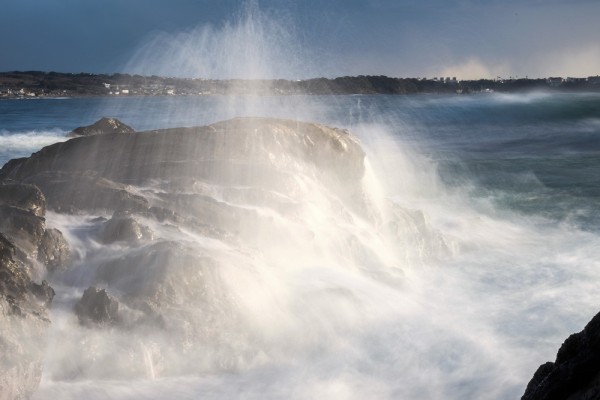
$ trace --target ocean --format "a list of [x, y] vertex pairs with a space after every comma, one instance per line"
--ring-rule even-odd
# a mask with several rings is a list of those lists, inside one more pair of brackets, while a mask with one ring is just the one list
[[[290, 314], [286, 328], [275, 328], [276, 319], [262, 318], [256, 325], [267, 331], [255, 358], [220, 368], [161, 376], [159, 362], [141, 358], [153, 372], [122, 380], [108, 373], [88, 372], [66, 376], [59, 371], [66, 364], [55, 351], [49, 351], [40, 388], [35, 398], [90, 399], [230, 398], [351, 399], [519, 399], [538, 365], [553, 360], [560, 345], [570, 334], [581, 330], [600, 309], [600, 155], [600, 93], [537, 93], [515, 94], [486, 93], [474, 95], [348, 96], [194, 96], [30, 99], [0, 101], [0, 165], [12, 158], [25, 157], [49, 144], [65, 140], [65, 135], [76, 127], [90, 124], [103, 116], [115, 117], [139, 131], [172, 127], [204, 125], [239, 116], [263, 116], [315, 122], [348, 130], [358, 138], [373, 178], [372, 190], [403, 209], [421, 213], [429, 229], [444, 238], [447, 252], [430, 252], [432, 237], [416, 237], [405, 258], [392, 250], [389, 263], [397, 266], [398, 273], [360, 276], [324, 265], [337, 262], [332, 258], [289, 275], [272, 278], [288, 298], [301, 298], [317, 286], [329, 285], [354, 294], [354, 300], [300, 302], [309, 309], [270, 305], [261, 312]], [[50, 284], [59, 289], [54, 307], [51, 343], [70, 333], [68, 301], [61, 302], [59, 290], [67, 284], [49, 277]], [[89, 351], [80, 344], [97, 333], [85, 330], [73, 336], [72, 344], [58, 346], [69, 354]], [[51, 212], [46, 223], [67, 231], [67, 238], [77, 238], [72, 220]], [[368, 254], [361, 259], [370, 270]], [[136, 356], [114, 353], [115, 358]], [[335, 229], [360, 229], [336, 225]]]

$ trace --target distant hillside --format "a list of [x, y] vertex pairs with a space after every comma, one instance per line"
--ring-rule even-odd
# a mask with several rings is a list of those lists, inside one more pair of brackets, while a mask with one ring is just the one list
[[121, 74], [97, 74], [81, 73], [77, 74], [33, 71], [0, 72], [0, 97], [8, 98], [19, 97], [101, 96], [122, 95], [154, 96], [161, 95], [257, 94], [262, 95], [282, 95], [305, 94], [322, 95], [341, 94], [404, 94], [427, 93], [456, 93], [463, 94], [495, 91], [500, 92], [513, 92], [537, 90], [564, 91], [600, 91], [600, 76], [584, 78], [567, 78], [472, 80], [460, 81], [455, 78], [395, 78], [384, 76], [362, 76], [297, 80], [220, 80], [175, 78]]

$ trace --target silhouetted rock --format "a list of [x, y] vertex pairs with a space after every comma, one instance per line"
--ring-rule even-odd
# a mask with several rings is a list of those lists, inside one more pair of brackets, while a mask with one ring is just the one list
[[600, 399], [600, 312], [587, 324], [583, 331], [572, 335], [563, 343], [558, 352], [555, 362], [548, 362], [540, 366], [527, 386], [525, 393], [521, 400], [589, 400]]
[[98, 289], [95, 287], [90, 287], [85, 290], [83, 295], [75, 307], [75, 313], [77, 314], [80, 324], [87, 326], [102, 325], [115, 325], [119, 320], [119, 304], [117, 300], [107, 293], [105, 289]]
[[77, 128], [67, 135], [70, 137], [87, 136], [111, 133], [134, 133], [135, 130], [117, 119], [104, 117], [91, 125]]

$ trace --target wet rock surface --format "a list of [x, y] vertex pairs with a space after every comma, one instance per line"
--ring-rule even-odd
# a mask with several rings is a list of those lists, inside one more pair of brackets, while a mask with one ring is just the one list
[[131, 216], [125, 215], [117, 215], [114, 216], [103, 224], [99, 236], [99, 240], [103, 243], [107, 244], [117, 242], [124, 242], [133, 243], [152, 239], [152, 232], [148, 227], [144, 226]]
[[48, 330], [50, 323], [48, 311], [55, 294], [53, 288], [45, 281], [38, 280], [46, 273], [37, 266], [37, 259], [47, 267], [56, 266], [67, 261], [69, 251], [66, 242], [58, 230], [46, 229], [45, 220], [45, 199], [41, 191], [34, 186], [12, 182], [0, 183], [0, 399], [26, 399], [36, 390], [40, 380]]
[[583, 331], [572, 335], [567, 338], [558, 351], [555, 362], [548, 362], [540, 366], [529, 383], [521, 400], [589, 400], [600, 399], [600, 312], [587, 324]]
[[[300, 159], [322, 170], [332, 180], [360, 179], [364, 173], [364, 152], [354, 138], [344, 131], [319, 125], [293, 121], [256, 118], [239, 118], [208, 126], [189, 128], [179, 128], [137, 133], [133, 135], [111, 134], [95, 135], [82, 140], [71, 140], [46, 147], [29, 158], [6, 164], [0, 171], [0, 178], [10, 178], [18, 181], [35, 183], [43, 191], [50, 207], [64, 206], [65, 202], [77, 208], [89, 203], [88, 210], [96, 201], [93, 196], [74, 189], [89, 186], [90, 192], [103, 194], [104, 189], [111, 190], [111, 196], [118, 190], [128, 191], [126, 185], [139, 185], [158, 180], [169, 180], [170, 191], [180, 188], [186, 188], [192, 182], [203, 179], [215, 182], [244, 184], [255, 180], [257, 176], [268, 179], [265, 184], [277, 184], [287, 177], [272, 170], [272, 162], [264, 162], [270, 158], [279, 157], [290, 160]], [[279, 154], [271, 151], [278, 148]], [[69, 201], [70, 196], [78, 199]]]
[[119, 302], [113, 296], [109, 295], [105, 289], [99, 289], [95, 287], [90, 287], [84, 291], [84, 294], [75, 307], [75, 312], [81, 325], [89, 326], [103, 326], [114, 325], [119, 322]]
[[[261, 338], [253, 338], [244, 306], [245, 298], [235, 293], [240, 281], [251, 284], [269, 256], [273, 266], [288, 265], [290, 254], [309, 257], [322, 249], [321, 241], [339, 242], [336, 230], [314, 238], [319, 226], [297, 229], [298, 237], [290, 237], [289, 226], [302, 223], [319, 206], [340, 226], [357, 217], [371, 217], [362, 187], [365, 155], [357, 140], [346, 131], [310, 123], [259, 118], [240, 118], [202, 127], [169, 129], [131, 134], [117, 133], [93, 134], [46, 147], [28, 158], [10, 161], [0, 171], [0, 179], [39, 188], [49, 210], [62, 218], [80, 223], [76, 237], [87, 247], [76, 257], [71, 255], [59, 231], [46, 228], [44, 214], [37, 215], [12, 203], [0, 204], [0, 211], [10, 217], [5, 229], [8, 238], [29, 245], [30, 258], [44, 264], [60, 287], [75, 287], [77, 293], [86, 288], [83, 297], [66, 301], [73, 314], [73, 341], [95, 348], [93, 355], [66, 347], [64, 352], [56, 351], [57, 379], [91, 378], [122, 379], [148, 375], [147, 365], [151, 364], [153, 373], [175, 374], [236, 368], [260, 353]], [[35, 286], [24, 283], [41, 308], [54, 295], [48, 285], [38, 279]], [[415, 233], [429, 229], [419, 216], [393, 211], [389, 216], [404, 219]], [[354, 240], [350, 259], [366, 255], [374, 259], [378, 256], [358, 239]], [[263, 255], [263, 249], [273, 249], [276, 254]], [[115, 357], [119, 351], [128, 357]], [[405, 234], [389, 229], [392, 234]]]
[[38, 187], [31, 185], [13, 182], [4, 182], [0, 184], [0, 205], [16, 207], [30, 212], [37, 217], [42, 217], [45, 213], [45, 205], [46, 207], [45, 197]]
[[41, 239], [38, 248], [37, 258], [50, 272], [62, 269], [66, 267], [70, 264], [72, 255], [69, 245], [62, 234], [60, 230], [53, 228], [46, 228]]
[[104, 117], [97, 121], [93, 124], [88, 126], [79, 127], [73, 130], [68, 136], [71, 137], [87, 136], [111, 133], [134, 133], [135, 130], [122, 122], [115, 118], [110, 118]]
[[[24, 199], [42, 197], [45, 201], [37, 215], [26, 210], [36, 208], [25, 200], [0, 204], [0, 212], [7, 216], [5, 226], [7, 234], [30, 245], [30, 254], [50, 270], [70, 279], [87, 276], [85, 293], [73, 309], [83, 326], [124, 326], [149, 325], [160, 328], [170, 339], [163, 353], [204, 356], [202, 348], [191, 344], [215, 342], [226, 348], [225, 335], [241, 322], [235, 310], [235, 300], [229, 294], [220, 272], [229, 256], [223, 244], [212, 244], [206, 249], [204, 243], [236, 243], [241, 240], [258, 241], [263, 239], [255, 234], [255, 227], [261, 217], [251, 204], [267, 204], [281, 214], [294, 213], [295, 201], [273, 193], [297, 183], [293, 171], [300, 165], [332, 187], [340, 189], [339, 194], [360, 204], [360, 193], [347, 182], [360, 182], [364, 172], [364, 153], [356, 139], [345, 131], [316, 124], [258, 118], [241, 118], [202, 127], [169, 129], [136, 133], [114, 121], [104, 119], [91, 126], [75, 130], [74, 134], [86, 136], [45, 147], [30, 157], [9, 162], [0, 171], [0, 179], [28, 188], [29, 192], [22, 188]], [[98, 243], [97, 248], [76, 264], [72, 273], [64, 267], [70, 255], [59, 231], [46, 229], [43, 214], [45, 207], [61, 215], [108, 216], [91, 220], [89, 239]], [[44, 282], [32, 287], [38, 302], [44, 305], [51, 294]], [[88, 371], [94, 368], [83, 360], [72, 371]], [[160, 224], [162, 237], [157, 237], [149, 224]], [[245, 202], [250, 207], [234, 205]]]

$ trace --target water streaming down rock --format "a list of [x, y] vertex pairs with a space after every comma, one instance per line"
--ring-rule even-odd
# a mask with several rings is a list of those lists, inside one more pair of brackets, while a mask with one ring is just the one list
[[60, 341], [54, 343], [46, 361], [46, 375], [53, 380], [154, 377], [245, 368], [269, 361], [275, 362], [313, 352], [364, 317], [361, 293], [348, 282], [353, 279], [369, 280], [395, 286], [402, 285], [408, 266], [446, 253], [445, 239], [429, 227], [422, 213], [393, 205], [373, 190], [376, 184], [358, 140], [346, 131], [313, 123], [259, 118], [239, 118], [203, 127], [171, 129], [145, 132], [105, 134], [73, 139], [44, 148], [27, 159], [12, 160], [0, 172], [0, 178], [37, 185], [46, 197], [54, 221], [70, 240], [74, 255], [70, 267], [53, 268], [51, 279], [59, 294], [56, 307], [64, 310]]

